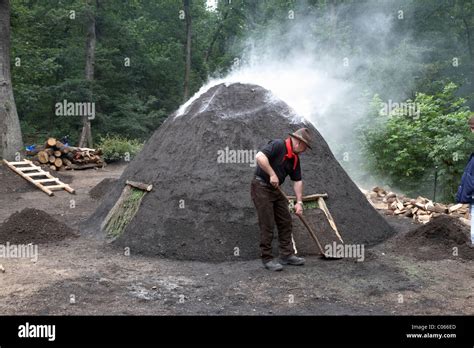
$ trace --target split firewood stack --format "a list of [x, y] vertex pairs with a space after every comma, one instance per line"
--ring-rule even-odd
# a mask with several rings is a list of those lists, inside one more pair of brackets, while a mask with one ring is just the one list
[[378, 210], [383, 210], [386, 215], [396, 215], [411, 218], [416, 222], [426, 224], [434, 217], [444, 214], [459, 218], [463, 223], [469, 224], [469, 204], [451, 204], [447, 205], [435, 202], [424, 197], [419, 196], [415, 199], [411, 198], [392, 192], [388, 192], [382, 188], [378, 187], [374, 187], [371, 191], [362, 190], [371, 204]]
[[39, 165], [47, 166], [49, 170], [57, 171], [68, 170], [74, 170], [103, 167], [105, 163], [101, 157], [102, 153], [101, 149], [79, 148], [80, 147], [67, 146], [54, 138], [49, 138], [43, 146], [38, 146], [34, 149], [30, 151], [27, 151], [27, 155], [32, 160], [34, 164]]

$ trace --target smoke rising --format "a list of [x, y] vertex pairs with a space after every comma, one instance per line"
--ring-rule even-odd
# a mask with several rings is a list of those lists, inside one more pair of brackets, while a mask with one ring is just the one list
[[[403, 2], [370, 1], [353, 5], [330, 5], [322, 11], [309, 11], [303, 2], [286, 14], [287, 18], [278, 18], [264, 26], [249, 32], [244, 46], [235, 47], [236, 55], [232, 69], [227, 75], [212, 79], [187, 103], [177, 113], [182, 114], [188, 105], [211, 86], [224, 82], [229, 83], [237, 82], [257, 84], [271, 91], [295, 110], [295, 112], [314, 124], [329, 144], [333, 152], [351, 175], [360, 167], [361, 156], [358, 150], [354, 128], [366, 116], [371, 97], [376, 93], [381, 95], [383, 101], [399, 102], [411, 95], [416, 73], [420, 68], [420, 52], [412, 42], [403, 8]], [[362, 174], [357, 172], [357, 180]]]

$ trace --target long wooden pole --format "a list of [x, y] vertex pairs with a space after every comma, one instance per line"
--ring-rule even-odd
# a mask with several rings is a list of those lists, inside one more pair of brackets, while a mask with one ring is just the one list
[[[322, 255], [326, 257], [326, 255], [316, 235], [312, 229], [309, 225], [304, 217], [300, 215], [297, 215], [308, 231], [310, 235], [314, 241], [317, 245]], [[287, 201], [289, 201], [288, 196], [279, 188], [281, 187], [277, 187], [277, 188]]]

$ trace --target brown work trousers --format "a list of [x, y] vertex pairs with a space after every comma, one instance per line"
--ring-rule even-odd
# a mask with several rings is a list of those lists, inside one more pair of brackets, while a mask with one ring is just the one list
[[287, 201], [285, 197], [276, 189], [254, 178], [251, 184], [251, 196], [257, 211], [258, 219], [260, 230], [260, 244], [262, 261], [265, 263], [273, 259], [272, 249], [273, 231], [276, 223], [278, 234], [280, 257], [287, 257], [294, 254], [294, 250], [292, 242], [292, 220]]

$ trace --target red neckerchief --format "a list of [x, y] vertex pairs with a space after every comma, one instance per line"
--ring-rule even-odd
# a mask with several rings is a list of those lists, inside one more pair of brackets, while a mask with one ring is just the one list
[[297, 165], [298, 159], [298, 155], [296, 155], [293, 151], [292, 147], [291, 138], [287, 138], [285, 141], [287, 152], [288, 153], [284, 155], [283, 161], [287, 160], [285, 159], [290, 159], [294, 158], [294, 161], [293, 170], [295, 170]]

